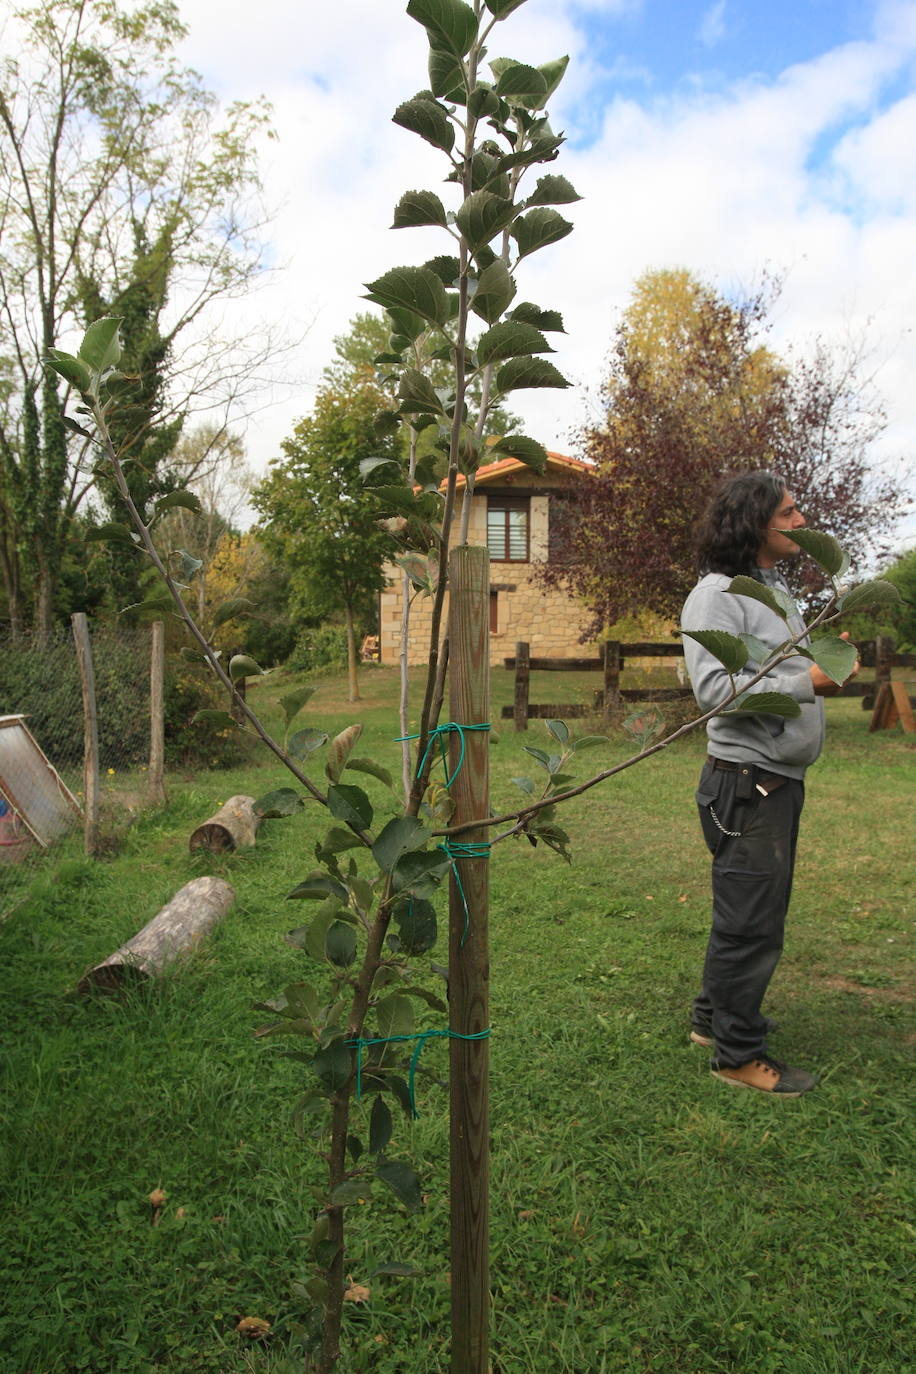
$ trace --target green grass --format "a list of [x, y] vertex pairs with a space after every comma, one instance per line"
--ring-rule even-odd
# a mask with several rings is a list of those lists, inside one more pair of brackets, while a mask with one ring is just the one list
[[[870, 736], [858, 701], [832, 701], [826, 757], [811, 771], [787, 948], [767, 1008], [783, 1026], [773, 1049], [825, 1078], [819, 1090], [794, 1103], [734, 1092], [708, 1075], [706, 1055], [686, 1043], [687, 1012], [706, 942], [709, 873], [691, 802], [703, 741], [690, 740], [577, 800], [565, 813], [573, 838], [574, 865], [520, 841], [495, 850], [491, 872], [493, 1374], [739, 1374], [903, 1374], [916, 1368], [909, 1331], [912, 1230], [913, 751], [900, 730]], [[307, 913], [282, 898], [313, 866], [312, 845], [324, 822], [316, 807], [263, 827], [255, 850], [215, 862], [187, 853], [188, 832], [232, 792], [264, 793], [285, 780], [269, 765], [171, 780], [169, 807], [141, 816], [114, 857], [92, 864], [73, 841], [9, 881], [0, 948], [3, 1007], [2, 1175], [0, 1365], [1, 1374], [248, 1374], [286, 1374], [301, 1366], [289, 1340], [321, 1166], [315, 1142], [297, 1138], [289, 1119], [301, 1082], [300, 1067], [251, 1035], [260, 1017], [249, 1006], [305, 972], [308, 960], [281, 937]], [[373, 1290], [367, 1306], [348, 1304], [343, 1374], [435, 1374], [448, 1368], [447, 1126], [443, 1044], [425, 1047], [419, 1123], [398, 1125], [395, 1154], [411, 1158], [422, 1177], [426, 1206], [410, 1218], [386, 1195], [352, 1212], [347, 1272]], [[74, 998], [78, 976], [141, 926], [185, 880], [208, 870], [230, 878], [238, 897], [231, 915], [188, 965], [124, 1000]], [[359, 750], [397, 765], [394, 677], [383, 669], [365, 674], [365, 702], [348, 706], [337, 678], [324, 682], [302, 719], [333, 731], [359, 718], [366, 724]], [[545, 742], [542, 724], [522, 736], [503, 725], [491, 752], [495, 805], [511, 806], [511, 777], [531, 770], [521, 746]], [[420, 1279], [369, 1278], [377, 1264], [407, 1258], [425, 1271]], [[268, 1343], [244, 1344], [234, 1327], [247, 1314], [273, 1323]], [[572, 700], [569, 679], [555, 674], [531, 698]], [[582, 756], [583, 769], [625, 755], [619, 731], [608, 747]], [[493, 719], [511, 696], [511, 675], [495, 673]], [[156, 1227], [147, 1196], [157, 1186], [169, 1194]], [[384, 788], [354, 774], [383, 814]]]

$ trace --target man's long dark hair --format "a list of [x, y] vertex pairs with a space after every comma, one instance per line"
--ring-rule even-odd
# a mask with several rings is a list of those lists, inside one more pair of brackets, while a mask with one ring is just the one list
[[696, 528], [694, 539], [698, 572], [702, 575], [712, 572], [734, 576], [755, 574], [759, 547], [764, 540], [768, 523], [779, 505], [786, 488], [784, 478], [766, 469], [730, 474], [718, 487]]

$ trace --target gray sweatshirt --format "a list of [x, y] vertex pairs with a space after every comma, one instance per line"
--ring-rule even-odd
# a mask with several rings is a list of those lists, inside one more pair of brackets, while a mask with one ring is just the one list
[[[796, 719], [744, 712], [714, 718], [706, 725], [710, 752], [714, 757], [736, 762], [749, 762], [782, 775], [802, 779], [808, 766], [818, 758], [824, 741], [824, 703], [815, 695], [809, 671], [810, 660], [796, 656], [775, 667], [751, 689], [751, 693], [780, 692], [790, 696], [800, 703], [801, 713]], [[680, 628], [692, 630], [718, 629], [736, 635], [748, 633], [774, 648], [803, 629], [802, 619], [791, 615], [788, 624], [759, 601], [727, 592], [731, 577], [714, 573], [703, 576], [685, 601]], [[723, 700], [730, 691], [729, 675], [721, 663], [695, 641], [685, 637], [684, 646], [686, 664], [697, 703], [704, 713]], [[787, 591], [786, 585], [777, 572], [766, 569], [760, 580]], [[760, 670], [752, 660], [735, 678], [739, 686]]]

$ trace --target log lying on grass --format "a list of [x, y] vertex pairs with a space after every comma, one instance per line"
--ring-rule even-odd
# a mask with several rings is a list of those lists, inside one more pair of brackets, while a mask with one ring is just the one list
[[184, 885], [147, 925], [113, 954], [85, 974], [78, 984], [79, 992], [85, 994], [92, 990], [116, 991], [127, 985], [159, 976], [168, 965], [178, 958], [191, 952], [228, 912], [235, 899], [234, 889], [222, 879], [208, 876], [193, 880]]
[[254, 846], [261, 818], [254, 810], [255, 798], [238, 794], [232, 797], [210, 818], [195, 829], [189, 840], [189, 850], [203, 849], [216, 853]]

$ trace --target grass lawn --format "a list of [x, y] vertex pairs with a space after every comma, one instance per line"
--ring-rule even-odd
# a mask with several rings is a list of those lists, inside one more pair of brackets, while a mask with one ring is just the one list
[[[498, 847], [491, 866], [493, 1374], [726, 1374], [906, 1374], [916, 1370], [912, 1322], [913, 1239], [913, 745], [898, 729], [871, 736], [858, 701], [830, 701], [827, 753], [810, 775], [788, 942], [766, 1009], [781, 1023], [774, 1052], [823, 1076], [815, 1093], [788, 1103], [732, 1090], [708, 1075], [706, 1053], [687, 1044], [687, 1015], [706, 944], [709, 870], [691, 800], [704, 742], [694, 737], [575, 801], [564, 813], [573, 837], [573, 866], [523, 841]], [[283, 897], [313, 866], [312, 846], [326, 824], [317, 807], [263, 825], [256, 849], [223, 860], [189, 855], [186, 836], [229, 795], [286, 785], [278, 766], [169, 778], [169, 806], [142, 815], [111, 859], [88, 862], [75, 841], [4, 880], [0, 937], [3, 1031], [0, 1374], [247, 1374], [290, 1374], [302, 1366], [290, 1343], [321, 1166], [314, 1139], [300, 1140], [289, 1121], [304, 1075], [276, 1041], [255, 1042], [252, 1004], [308, 973], [309, 956], [282, 943], [283, 933], [310, 914]], [[342, 1374], [434, 1374], [448, 1369], [448, 1245], [446, 1048], [434, 1040], [425, 1048], [418, 1123], [399, 1122], [393, 1154], [410, 1158], [421, 1174], [426, 1206], [410, 1218], [389, 1194], [352, 1211], [347, 1272], [372, 1291], [366, 1304], [348, 1304]], [[231, 880], [238, 896], [233, 912], [195, 957], [156, 987], [119, 1000], [73, 996], [79, 975], [130, 936], [188, 879], [210, 870]], [[333, 732], [359, 718], [366, 727], [359, 749], [398, 770], [394, 675], [381, 668], [364, 674], [364, 703], [348, 706], [341, 678], [324, 680], [301, 721]], [[521, 736], [502, 724], [491, 750], [494, 805], [509, 810], [519, 796], [508, 780], [535, 767], [521, 746], [546, 743], [542, 723]], [[548, 674], [531, 699], [590, 699], [595, 678]], [[621, 731], [580, 758], [581, 777], [628, 752]], [[243, 1315], [271, 1321], [268, 1341], [247, 1344], [234, 1330]], [[421, 1266], [419, 1279], [370, 1276], [392, 1259]], [[494, 720], [511, 695], [510, 674], [494, 673]], [[364, 775], [351, 775], [384, 812], [386, 790]], [[155, 1226], [147, 1196], [158, 1186], [168, 1197]], [[266, 707], [291, 684], [261, 685]]]

